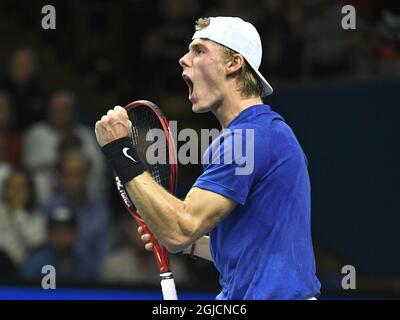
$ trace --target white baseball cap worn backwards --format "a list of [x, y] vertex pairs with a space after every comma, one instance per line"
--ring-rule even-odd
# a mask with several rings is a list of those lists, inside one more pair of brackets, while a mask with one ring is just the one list
[[260, 66], [262, 57], [262, 46], [260, 37], [256, 29], [252, 24], [237, 17], [210, 17], [210, 24], [205, 28], [194, 33], [192, 40], [200, 38], [211, 40], [227, 47], [241, 54], [257, 75], [262, 82], [264, 89], [263, 96], [270, 95], [273, 91], [271, 86], [258, 70]]

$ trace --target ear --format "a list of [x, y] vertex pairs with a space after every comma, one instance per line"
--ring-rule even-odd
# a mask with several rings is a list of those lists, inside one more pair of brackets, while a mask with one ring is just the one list
[[232, 58], [228, 63], [226, 67], [227, 75], [232, 75], [236, 73], [237, 71], [241, 69], [241, 68], [244, 64], [244, 59], [242, 55], [237, 53], [238, 54], [234, 54]]

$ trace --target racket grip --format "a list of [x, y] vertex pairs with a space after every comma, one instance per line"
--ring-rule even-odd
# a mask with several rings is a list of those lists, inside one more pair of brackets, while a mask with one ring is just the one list
[[161, 287], [163, 295], [163, 299], [166, 300], [178, 300], [173, 276], [171, 272], [168, 272], [160, 274], [161, 280]]

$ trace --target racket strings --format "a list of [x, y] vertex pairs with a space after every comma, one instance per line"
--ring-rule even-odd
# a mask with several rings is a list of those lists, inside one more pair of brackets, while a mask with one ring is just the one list
[[158, 117], [146, 106], [139, 106], [128, 111], [128, 115], [133, 125], [132, 128], [132, 136], [134, 145], [140, 157], [145, 163], [153, 178], [157, 183], [168, 189], [170, 184], [170, 170], [169, 159], [168, 144], [166, 140], [165, 134], [157, 137], [165, 140], [158, 144], [155, 155], [158, 156], [160, 161], [154, 164], [149, 164], [146, 156], [148, 148], [155, 142], [155, 138], [152, 133], [152, 129], [157, 129], [164, 130]]

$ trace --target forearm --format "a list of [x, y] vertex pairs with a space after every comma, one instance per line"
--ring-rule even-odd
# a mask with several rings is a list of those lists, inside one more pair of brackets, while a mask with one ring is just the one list
[[190, 209], [185, 201], [180, 200], [168, 192], [154, 181], [146, 171], [126, 184], [126, 188], [130, 197], [134, 203], [139, 213], [153, 234], [162, 245], [166, 246], [169, 251], [174, 252], [182, 251], [186, 247], [190, 245], [195, 240], [196, 232], [195, 220], [191, 214]]
[[[144, 221], [158, 241], [171, 252], [178, 252], [183, 250], [199, 238], [207, 233], [235, 208], [236, 203], [229, 198], [209, 190], [193, 187], [187, 195], [184, 201], [178, 199], [156, 183], [147, 171], [143, 162], [135, 160], [139, 157], [128, 135], [132, 132], [132, 124], [125, 109], [117, 105], [114, 109], [108, 111], [96, 124], [95, 129], [97, 140], [107, 158], [125, 186], [130, 197]], [[134, 156], [128, 155], [128, 150]]]

